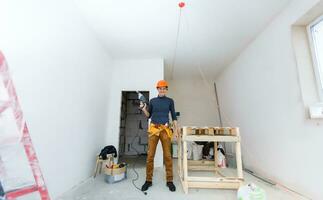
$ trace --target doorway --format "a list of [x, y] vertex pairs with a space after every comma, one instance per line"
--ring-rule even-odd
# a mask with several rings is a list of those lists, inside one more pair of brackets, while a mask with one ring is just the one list
[[[147, 153], [148, 143], [148, 137], [147, 133], [148, 123], [148, 118], [144, 114], [139, 108], [140, 102], [138, 99], [138, 93], [135, 91], [123, 91], [121, 101], [120, 123], [119, 132], [119, 154], [121, 159], [124, 160], [129, 158], [136, 157], [140, 155], [146, 157]], [[147, 100], [149, 99], [149, 91], [139, 91], [144, 95]]]

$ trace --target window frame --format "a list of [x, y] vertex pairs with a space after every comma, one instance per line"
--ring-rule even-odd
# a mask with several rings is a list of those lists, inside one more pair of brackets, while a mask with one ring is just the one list
[[[321, 78], [321, 72], [323, 77], [323, 64], [323, 63], [320, 63], [322, 66], [319, 65], [319, 62], [317, 56], [318, 53], [314, 44], [315, 44], [315, 37], [312, 31], [312, 28], [316, 25], [320, 23], [323, 23], [323, 15], [317, 18], [309, 24], [308, 24], [306, 28], [309, 41], [310, 50], [312, 59], [315, 77], [316, 80], [315, 80], [318, 93], [319, 97], [321, 102], [323, 102], [323, 81]], [[321, 69], [322, 71], [320, 71], [320, 67]]]

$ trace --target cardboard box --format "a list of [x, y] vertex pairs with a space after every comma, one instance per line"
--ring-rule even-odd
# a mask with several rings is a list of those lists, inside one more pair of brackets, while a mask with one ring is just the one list
[[119, 182], [127, 178], [127, 170], [126, 166], [120, 168], [116, 168], [114, 169], [105, 167], [104, 171], [105, 175], [105, 181], [110, 184], [113, 183]]

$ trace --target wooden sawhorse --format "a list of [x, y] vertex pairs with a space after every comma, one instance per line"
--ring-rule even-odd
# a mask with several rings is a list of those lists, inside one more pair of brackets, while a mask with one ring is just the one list
[[[178, 138], [178, 171], [183, 188], [185, 193], [187, 194], [189, 188], [208, 188], [231, 189], [238, 189], [243, 181], [243, 175], [242, 166], [240, 137], [239, 128], [232, 128], [228, 127], [222, 128], [217, 127], [197, 128], [184, 126], [182, 129], [182, 134]], [[217, 142], [231, 142], [235, 143], [236, 154], [237, 172], [237, 177], [206, 177], [188, 176], [188, 170], [211, 170], [221, 175], [219, 171], [217, 159]], [[204, 160], [200, 161], [190, 161], [190, 165], [195, 163], [195, 166], [189, 165], [187, 157], [187, 141], [197, 141], [214, 142], [214, 161], [208, 161]], [[227, 129], [227, 134], [224, 133]]]

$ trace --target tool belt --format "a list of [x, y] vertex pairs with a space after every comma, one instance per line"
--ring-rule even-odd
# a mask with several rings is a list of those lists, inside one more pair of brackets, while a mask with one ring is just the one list
[[159, 134], [163, 131], [165, 131], [166, 132], [168, 137], [171, 139], [173, 135], [173, 133], [171, 129], [170, 129], [168, 125], [158, 124], [156, 124], [150, 123], [150, 125], [148, 129], [148, 131], [149, 137], [154, 136], [152, 135], [159, 136]]

